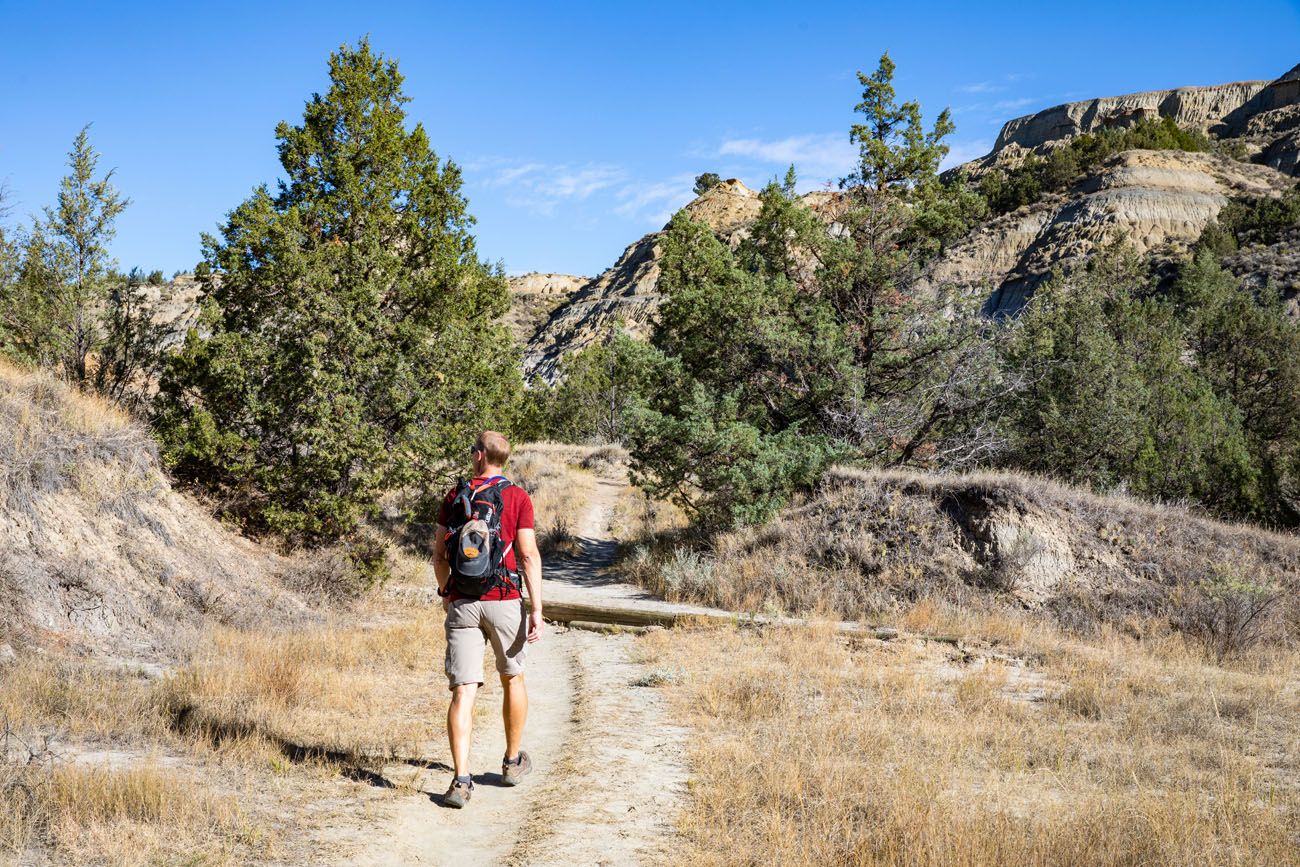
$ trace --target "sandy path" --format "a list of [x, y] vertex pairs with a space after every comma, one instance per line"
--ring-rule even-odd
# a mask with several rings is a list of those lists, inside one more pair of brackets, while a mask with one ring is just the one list
[[[499, 762], [505, 745], [500, 722], [500, 687], [490, 682], [480, 694], [471, 756], [476, 786], [470, 805], [459, 811], [439, 805], [450, 777], [448, 748], [444, 742], [426, 744], [427, 768], [400, 765], [383, 768], [383, 777], [406, 785], [372, 807], [363, 827], [335, 828], [325, 848], [341, 854], [332, 862], [354, 865], [473, 865], [488, 864], [549, 865], [646, 864], [669, 855], [677, 806], [685, 788], [684, 730], [668, 725], [660, 690], [633, 685], [646, 671], [632, 655], [634, 639], [552, 627], [532, 650], [527, 670], [531, 709], [524, 744], [536, 764], [534, 774], [517, 788], [499, 787]], [[616, 549], [607, 527], [622, 484], [601, 478], [577, 531], [584, 541], [584, 556], [545, 567], [543, 592], [576, 599], [614, 596], [654, 604], [637, 589], [609, 582], [602, 574]]]

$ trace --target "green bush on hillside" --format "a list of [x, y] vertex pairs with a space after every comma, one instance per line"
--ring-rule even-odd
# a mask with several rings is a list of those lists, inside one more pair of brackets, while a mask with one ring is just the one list
[[1300, 226], [1300, 186], [1290, 190], [1280, 197], [1265, 197], [1238, 199], [1230, 202], [1221, 209], [1216, 219], [1206, 226], [1196, 245], [1198, 249], [1207, 249], [1220, 256], [1228, 255], [1243, 247], [1255, 244], [1272, 245], [1284, 239], [1288, 233]]
[[1045, 194], [1065, 189], [1081, 174], [1092, 170], [1114, 154], [1133, 149], [1199, 151], [1210, 150], [1210, 142], [1202, 133], [1181, 128], [1168, 116], [1158, 120], [1145, 118], [1130, 127], [1105, 129], [1077, 136], [1043, 156], [1031, 152], [1020, 166], [1009, 170], [996, 169], [981, 178], [979, 189], [994, 214], [1003, 214], [1037, 201]]

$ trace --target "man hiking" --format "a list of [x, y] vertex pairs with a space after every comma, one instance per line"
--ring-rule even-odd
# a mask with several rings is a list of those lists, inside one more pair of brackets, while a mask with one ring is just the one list
[[[440, 508], [434, 542], [434, 569], [445, 613], [446, 670], [452, 695], [447, 720], [455, 776], [444, 798], [443, 805], [460, 809], [471, 798], [474, 787], [469, 767], [473, 705], [482, 681], [486, 643], [492, 644], [503, 690], [503, 717], [506, 739], [501, 778], [502, 785], [514, 786], [533, 768], [528, 754], [520, 749], [528, 706], [523, 670], [528, 645], [539, 640], [542, 630], [541, 561], [535, 538], [533, 505], [527, 493], [500, 475], [509, 456], [509, 443], [501, 433], [485, 430], [470, 448], [475, 478], [450, 490]], [[526, 584], [529, 604], [526, 608], [521, 592]]]

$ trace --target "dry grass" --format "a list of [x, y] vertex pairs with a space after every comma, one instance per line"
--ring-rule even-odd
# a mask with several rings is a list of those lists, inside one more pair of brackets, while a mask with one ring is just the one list
[[529, 493], [533, 503], [539, 548], [544, 559], [559, 556], [580, 556], [584, 550], [576, 529], [594, 489], [594, 477], [582, 467], [589, 457], [604, 450], [587, 447], [537, 442], [520, 447], [512, 457], [505, 471], [509, 478]]
[[[441, 737], [440, 668], [442, 641], [441, 619], [431, 607], [376, 600], [348, 615], [368, 619], [373, 626], [332, 623], [276, 633], [211, 625], [188, 661], [169, 674], [151, 679], [132, 671], [51, 653], [24, 653], [0, 676], [0, 716], [13, 731], [7, 756], [0, 763], [0, 852], [16, 855], [41, 851], [57, 854], [59, 863], [242, 863], [275, 847], [299, 845], [302, 839], [285, 839], [282, 829], [288, 822], [296, 837], [319, 820], [310, 802], [330, 792], [319, 784], [340, 776], [363, 781], [387, 758], [420, 756], [427, 741]], [[117, 757], [112, 768], [95, 765], [105, 750]], [[162, 754], [164, 765], [147, 760], [150, 753]]]
[[233, 796], [208, 793], [189, 776], [150, 764], [124, 769], [64, 764], [39, 778], [30, 776], [21, 785], [11, 769], [7, 787], [1, 780], [6, 809], [0, 821], [0, 849], [11, 854], [20, 853], [33, 838], [42, 839], [62, 856], [59, 863], [133, 865], [169, 863], [206, 864], [238, 864], [266, 853], [268, 841], [263, 830], [247, 820]]
[[394, 624], [369, 628], [332, 626], [275, 634], [214, 628], [189, 664], [165, 680], [155, 697], [180, 730], [216, 744], [239, 738], [261, 738], [293, 758], [320, 757], [363, 765], [402, 755], [418, 755], [422, 743], [435, 735], [429, 680], [442, 654], [441, 618], [430, 607]]
[[1293, 652], [1251, 658], [1250, 664], [1231, 670], [1210, 666], [1176, 634], [1153, 646], [1112, 633], [1088, 644], [1067, 638], [1030, 619], [968, 617], [928, 604], [912, 618], [926, 628], [988, 625], [999, 648], [918, 643], [845, 642], [830, 629], [709, 630], [650, 634], [640, 644], [648, 664], [685, 673], [669, 693], [677, 716], [694, 730], [690, 797], [681, 826], [690, 848], [684, 860], [701, 864], [890, 864], [927, 865], [1048, 864], [1294, 864], [1300, 843], [1300, 747], [1294, 737], [1300, 706], [1293, 674], [1300, 660]]
[[164, 488], [157, 462], [157, 448], [147, 434], [113, 403], [95, 395], [78, 393], [48, 372], [27, 370], [0, 359], [0, 506], [30, 512], [38, 496], [71, 488], [111, 507], [119, 500], [156, 495]]
[[57, 732], [60, 738], [99, 741], [163, 737], [168, 726], [154, 699], [155, 683], [129, 669], [113, 668], [56, 653], [22, 656], [19, 661], [0, 672], [0, 717], [20, 733]]

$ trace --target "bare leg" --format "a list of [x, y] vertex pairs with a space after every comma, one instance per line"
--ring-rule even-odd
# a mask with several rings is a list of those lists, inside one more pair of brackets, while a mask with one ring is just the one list
[[512, 677], [500, 676], [503, 692], [503, 716], [506, 739], [506, 757], [512, 759], [518, 756], [528, 711], [528, 700], [524, 676], [522, 672]]
[[449, 739], [455, 775], [462, 776], [469, 774], [469, 758], [472, 728], [472, 713], [478, 687], [478, 683], [467, 683], [454, 687], [447, 717]]

